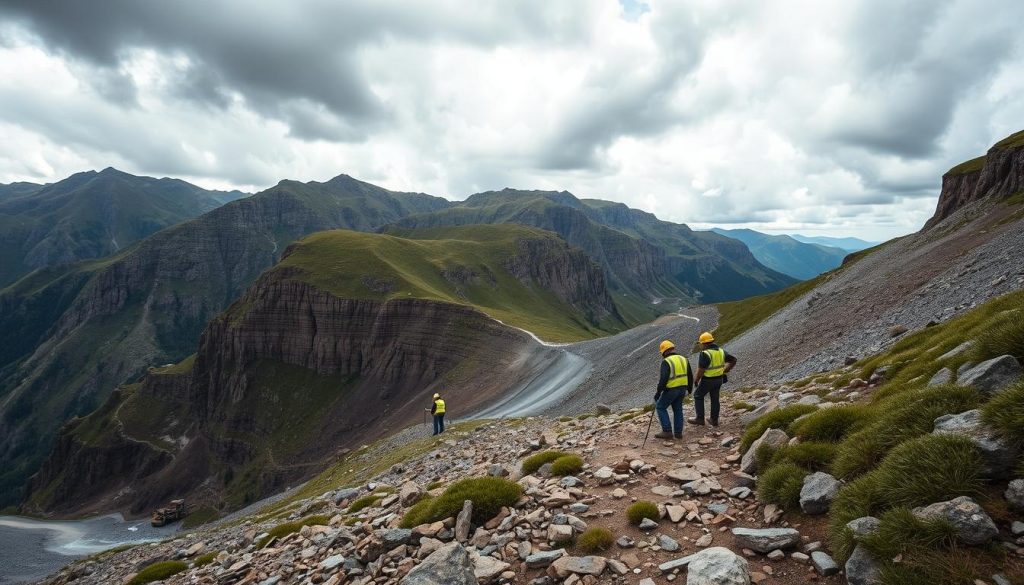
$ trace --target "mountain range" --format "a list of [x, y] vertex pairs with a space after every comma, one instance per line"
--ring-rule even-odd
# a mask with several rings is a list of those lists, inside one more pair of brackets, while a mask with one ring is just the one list
[[716, 229], [711, 231], [744, 242], [759, 261], [769, 268], [801, 280], [809, 279], [840, 266], [848, 252], [841, 248], [802, 242], [788, 235], [771, 235], [747, 229]]
[[880, 242], [868, 241], [853, 237], [806, 236], [798, 234], [789, 234], [790, 237], [800, 242], [814, 244], [842, 249], [848, 252], [854, 252], [877, 246]]

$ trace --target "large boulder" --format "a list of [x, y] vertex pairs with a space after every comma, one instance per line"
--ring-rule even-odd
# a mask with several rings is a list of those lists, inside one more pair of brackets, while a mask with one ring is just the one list
[[774, 550], [791, 548], [797, 546], [801, 541], [801, 535], [797, 530], [790, 528], [770, 528], [762, 529], [740, 528], [733, 528], [731, 531], [736, 541], [737, 546], [753, 550], [760, 553], [766, 554]]
[[1008, 483], [1008, 487], [1004, 495], [1010, 506], [1019, 510], [1024, 511], [1024, 479], [1016, 479]]
[[999, 478], [1005, 477], [1014, 467], [1018, 458], [1019, 450], [1015, 446], [1001, 438], [994, 432], [983, 424], [981, 410], [975, 409], [956, 414], [948, 414], [935, 419], [933, 435], [951, 435], [965, 437], [974, 443], [984, 458], [987, 473], [992, 477]]
[[402, 484], [399, 490], [400, 500], [403, 506], [410, 506], [416, 503], [423, 495], [423, 489], [413, 481], [407, 481]]
[[454, 542], [443, 546], [425, 558], [422, 563], [415, 567], [400, 581], [400, 585], [477, 585], [477, 580], [469, 553], [461, 544]]
[[813, 515], [827, 513], [841, 486], [841, 482], [831, 475], [823, 472], [815, 472], [805, 477], [800, 493], [799, 505], [804, 513]]
[[711, 547], [692, 555], [687, 567], [687, 585], [750, 585], [750, 578], [747, 560], [724, 547]]
[[912, 509], [913, 514], [920, 519], [933, 519], [937, 518], [946, 520], [955, 528], [958, 539], [969, 545], [983, 545], [998, 536], [998, 529], [993, 521], [981, 507], [972, 499], [966, 496], [962, 496], [951, 500]]
[[745, 426], [748, 425], [758, 418], [770, 412], [780, 409], [780, 403], [778, 399], [772, 398], [759, 406], [753, 410], [743, 414], [740, 417], [741, 424]]
[[845, 564], [845, 572], [848, 585], [881, 585], [881, 569], [878, 563], [867, 550], [864, 546], [858, 544]]
[[1020, 379], [1024, 372], [1016, 357], [1005, 355], [982, 362], [968, 370], [958, 377], [957, 384], [964, 386], [972, 386], [985, 393], [995, 393]]
[[774, 449], [780, 448], [788, 443], [789, 439], [788, 435], [782, 430], [769, 428], [763, 433], [761, 437], [754, 441], [741, 460], [740, 470], [745, 473], [753, 473], [757, 471], [756, 456], [757, 450], [762, 446], [766, 445]]
[[858, 539], [876, 532], [880, 528], [881, 522], [878, 518], [870, 516], [860, 517], [847, 523], [846, 527], [851, 531], [854, 537]]

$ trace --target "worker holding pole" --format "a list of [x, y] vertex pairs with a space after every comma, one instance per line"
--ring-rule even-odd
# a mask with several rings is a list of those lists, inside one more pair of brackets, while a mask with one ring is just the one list
[[[692, 379], [688, 360], [675, 351], [675, 346], [669, 339], [661, 342], [659, 349], [663, 358], [661, 365], [660, 377], [655, 398], [655, 408], [662, 430], [654, 436], [661, 439], [682, 439], [684, 421], [683, 410], [683, 400], [686, 395], [692, 392]], [[672, 412], [672, 420], [670, 421], [668, 410], [671, 406]]]

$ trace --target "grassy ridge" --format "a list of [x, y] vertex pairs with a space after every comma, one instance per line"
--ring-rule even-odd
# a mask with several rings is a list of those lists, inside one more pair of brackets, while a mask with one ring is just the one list
[[802, 282], [777, 292], [743, 300], [717, 304], [720, 315], [718, 325], [715, 331], [716, 339], [721, 343], [735, 338], [769, 317], [776, 312], [813, 289], [827, 278], [825, 274], [812, 279]]
[[570, 248], [554, 234], [534, 228], [508, 224], [504, 225], [428, 229], [394, 234], [413, 236], [417, 239], [387, 234], [372, 234], [339, 230], [313, 234], [294, 245], [275, 270], [342, 298], [384, 300], [410, 298], [433, 300], [474, 307], [508, 324], [528, 330], [545, 339], [556, 341], [573, 341], [597, 337], [621, 328], [623, 324], [597, 322], [539, 285], [523, 283], [507, 271], [506, 264], [517, 255], [519, 242], [525, 239], [544, 240], [547, 257], [530, 259], [537, 263], [570, 252]]

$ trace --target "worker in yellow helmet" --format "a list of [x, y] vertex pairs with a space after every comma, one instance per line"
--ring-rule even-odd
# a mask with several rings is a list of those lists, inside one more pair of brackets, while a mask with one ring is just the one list
[[714, 336], [709, 332], [703, 332], [698, 340], [702, 348], [698, 360], [698, 367], [694, 380], [696, 391], [694, 395], [694, 405], [695, 417], [688, 420], [691, 424], [704, 425], [704, 398], [710, 395], [710, 422], [712, 426], [719, 426], [720, 402], [720, 388], [727, 380], [726, 374], [734, 367], [737, 362], [736, 358], [715, 344]]
[[[662, 429], [655, 437], [665, 439], [682, 438], [684, 418], [682, 409], [684, 396], [692, 391], [692, 378], [688, 360], [676, 352], [674, 344], [669, 339], [661, 342], [659, 350], [663, 358], [661, 365], [660, 377], [655, 397], [655, 407]], [[672, 426], [670, 422], [668, 412], [668, 407], [672, 407]]]
[[444, 419], [446, 411], [446, 407], [445, 402], [437, 392], [433, 396], [433, 404], [431, 409], [431, 413], [433, 416], [433, 435], [437, 435], [444, 432]]

